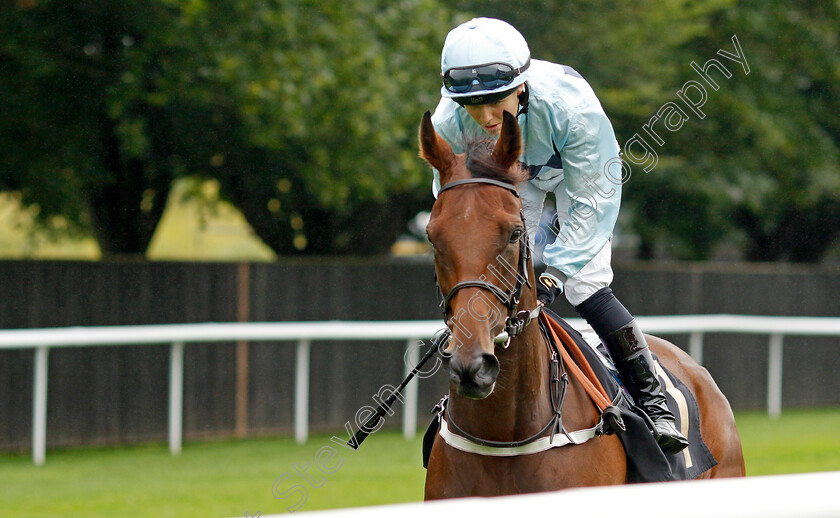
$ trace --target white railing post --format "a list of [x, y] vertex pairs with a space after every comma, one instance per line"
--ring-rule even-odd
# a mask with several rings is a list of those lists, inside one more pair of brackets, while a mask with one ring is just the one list
[[771, 418], [777, 418], [781, 415], [782, 407], [783, 344], [783, 334], [771, 334], [769, 343], [768, 360], [768, 370], [767, 401], [768, 413]]
[[692, 358], [701, 366], [703, 362], [703, 338], [704, 340], [703, 332], [699, 331], [694, 331], [690, 333], [689, 342], [689, 353]]
[[35, 349], [33, 379], [33, 413], [32, 446], [33, 463], [37, 466], [42, 466], [45, 461], [47, 426], [47, 403], [48, 381], [48, 359], [49, 347], [40, 346]]
[[184, 342], [176, 342], [171, 344], [170, 353], [170, 373], [169, 396], [169, 449], [172, 455], [176, 455], [180, 454], [182, 447], [183, 421], [183, 391], [184, 357]]
[[309, 391], [310, 349], [311, 344], [309, 340], [301, 340], [297, 343], [296, 354], [295, 397], [294, 416], [294, 429], [295, 439], [298, 444], [304, 444], [308, 438]]
[[[406, 439], [412, 439], [416, 436], [417, 422], [417, 415], [419, 388], [419, 380], [413, 380], [405, 387], [405, 402], [403, 410], [403, 434]], [[409, 339], [406, 344], [407, 350], [405, 369], [405, 376], [408, 376], [413, 369], [419, 362], [419, 349], [418, 344], [419, 340], [415, 339]]]

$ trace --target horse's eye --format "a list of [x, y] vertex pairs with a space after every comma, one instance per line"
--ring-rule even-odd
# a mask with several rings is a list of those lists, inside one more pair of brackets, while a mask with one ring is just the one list
[[523, 233], [523, 229], [519, 228], [515, 228], [511, 234], [511, 235], [508, 242], [513, 243], [517, 241], [521, 238]]

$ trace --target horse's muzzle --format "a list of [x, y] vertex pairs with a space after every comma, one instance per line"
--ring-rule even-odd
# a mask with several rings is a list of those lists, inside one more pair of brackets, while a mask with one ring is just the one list
[[484, 399], [492, 393], [500, 369], [499, 362], [495, 355], [487, 353], [480, 353], [464, 359], [460, 354], [453, 355], [449, 360], [450, 381], [453, 383], [458, 395], [474, 399]]

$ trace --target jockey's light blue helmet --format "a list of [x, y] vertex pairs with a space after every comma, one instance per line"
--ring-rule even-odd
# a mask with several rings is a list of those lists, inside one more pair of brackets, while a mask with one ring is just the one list
[[491, 18], [475, 18], [452, 29], [446, 37], [441, 56], [441, 72], [444, 84], [441, 89], [441, 95], [455, 100], [463, 104], [480, 104], [498, 96], [502, 92], [509, 92], [525, 82], [528, 76], [528, 68], [530, 64], [530, 51], [526, 41], [519, 31], [505, 21]]

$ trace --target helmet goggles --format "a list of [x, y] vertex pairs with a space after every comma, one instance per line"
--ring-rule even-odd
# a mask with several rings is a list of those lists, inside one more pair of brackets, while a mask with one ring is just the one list
[[461, 94], [478, 91], [494, 90], [509, 84], [530, 66], [530, 57], [522, 67], [516, 68], [506, 63], [490, 63], [474, 66], [454, 67], [447, 70], [443, 75], [443, 84], [447, 91], [456, 94]]

